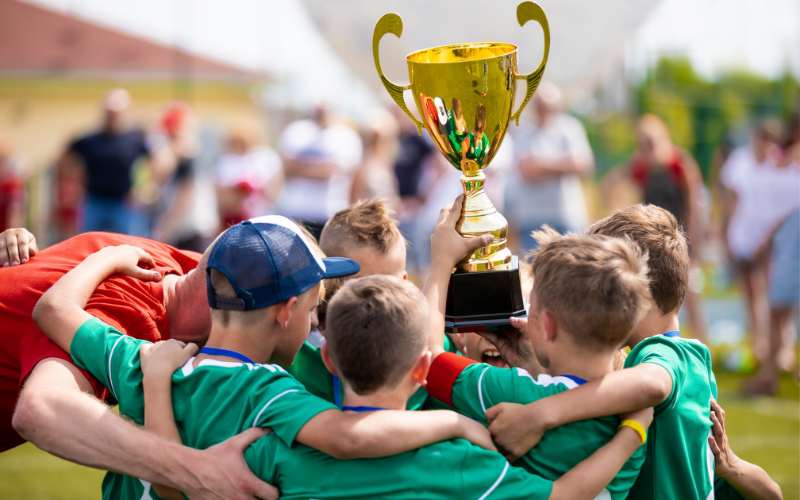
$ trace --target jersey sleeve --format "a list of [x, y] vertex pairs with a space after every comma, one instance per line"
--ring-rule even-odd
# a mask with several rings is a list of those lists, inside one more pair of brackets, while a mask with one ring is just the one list
[[112, 396], [120, 403], [122, 412], [135, 419], [143, 418], [143, 397], [141, 393], [141, 384], [142, 376], [139, 355], [139, 348], [145, 342], [126, 335], [96, 318], [92, 318], [83, 323], [76, 332], [70, 348], [72, 358], [76, 365], [88, 371], [109, 389]]
[[[288, 374], [282, 377], [274, 378], [258, 376], [258, 371], [254, 371], [254, 382], [255, 387], [252, 393], [256, 399], [253, 403], [254, 413], [249, 420], [251, 426], [270, 428], [288, 447], [293, 444], [299, 431], [312, 419], [321, 412], [336, 409], [334, 405], [310, 393], [296, 380]], [[263, 365], [258, 369], [280, 370], [280, 368], [269, 365]]]
[[460, 413], [480, 421], [485, 421], [485, 413], [487, 409], [502, 402], [510, 402], [526, 404], [565, 390], [565, 385], [559, 382], [559, 377], [551, 377], [544, 375], [535, 380], [526, 370], [518, 368], [500, 368], [480, 363], [475, 363], [463, 357], [444, 352], [435, 359], [428, 376], [428, 390], [435, 398], [448, 404]]
[[659, 336], [644, 340], [644, 345], [634, 347], [626, 360], [626, 367], [630, 367], [645, 363], [650, 363], [661, 367], [668, 372], [672, 381], [672, 387], [669, 396], [662, 402], [654, 408], [657, 414], [666, 409], [673, 407], [679, 397], [678, 393], [685, 377], [685, 368], [680, 351], [673, 341]]
[[518, 498], [545, 499], [549, 498], [553, 487], [553, 482], [513, 466], [500, 454], [470, 445], [460, 469], [462, 490], [460, 498]]
[[277, 436], [270, 434], [257, 440], [246, 449], [244, 455], [245, 460], [252, 472], [262, 480], [271, 484], [275, 485], [276, 479], [276, 466], [283, 444]]

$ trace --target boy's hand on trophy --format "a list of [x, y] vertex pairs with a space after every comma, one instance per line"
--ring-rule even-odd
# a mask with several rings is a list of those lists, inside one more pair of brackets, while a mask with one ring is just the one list
[[485, 235], [474, 237], [465, 237], [457, 232], [456, 227], [461, 214], [464, 195], [460, 195], [449, 208], [442, 208], [438, 221], [431, 238], [431, 259], [433, 268], [441, 267], [450, 270], [462, 259], [478, 248], [489, 244], [492, 240], [492, 235]]

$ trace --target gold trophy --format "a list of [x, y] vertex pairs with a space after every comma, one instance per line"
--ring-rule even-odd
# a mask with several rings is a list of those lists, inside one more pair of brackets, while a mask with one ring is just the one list
[[[548, 21], [541, 7], [531, 2], [522, 2], [517, 9], [517, 18], [521, 27], [531, 20], [539, 23], [544, 33], [544, 56], [537, 69], [526, 75], [517, 73], [517, 45], [495, 42], [452, 44], [416, 51], [406, 56], [410, 85], [393, 84], [382, 72], [379, 57], [379, 41], [389, 32], [400, 38], [403, 29], [401, 17], [392, 13], [384, 15], [375, 26], [372, 42], [374, 61], [380, 79], [391, 97], [418, 127], [419, 133], [425, 127], [440, 151], [462, 173], [461, 180], [465, 195], [462, 213], [456, 229], [464, 236], [492, 235], [494, 239], [489, 245], [480, 248], [459, 263], [450, 280], [446, 314], [447, 331], [478, 331], [484, 329], [498, 329], [508, 325], [510, 316], [526, 315], [521, 293], [517, 258], [507, 247], [508, 223], [495, 208], [484, 190], [485, 174], [481, 171], [488, 166], [502, 143], [510, 118], [518, 122], [522, 111], [533, 95], [543, 75], [549, 52], [550, 41]], [[518, 109], [512, 113], [518, 80], [526, 80], [526, 93]], [[422, 119], [418, 120], [405, 105], [404, 96], [406, 89], [411, 91]]]

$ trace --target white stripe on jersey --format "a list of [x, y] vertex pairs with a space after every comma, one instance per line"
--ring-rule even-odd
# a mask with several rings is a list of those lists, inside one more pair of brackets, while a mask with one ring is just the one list
[[479, 402], [482, 410], [485, 415], [487, 409], [484, 402], [482, 391], [482, 384], [484, 375], [488, 371], [489, 367], [487, 366], [481, 373], [478, 380], [477, 385], [477, 389], [479, 398]]
[[594, 499], [595, 500], [611, 500], [611, 497], [610, 493], [607, 489], [603, 489]]
[[251, 427], [255, 427], [260, 418], [263, 413], [273, 402], [289, 393], [298, 392], [298, 389], [288, 389], [280, 393], [275, 396], [266, 403], [255, 417]]
[[516, 368], [519, 376], [528, 378], [535, 384], [541, 386], [547, 386], [555, 384], [562, 384], [568, 387], [569, 390], [578, 387], [578, 385], [575, 381], [568, 377], [560, 376], [552, 376], [545, 374], [541, 374], [535, 379], [525, 370], [521, 368]]
[[153, 498], [150, 493], [152, 485], [151, 483], [141, 479], [139, 479], [139, 480], [143, 487], [143, 491], [140, 500], [153, 500]]
[[114, 344], [112, 348], [108, 357], [108, 367], [107, 372], [108, 374], [109, 388], [114, 397], [114, 398], [118, 400], [114, 386], [112, 378], [112, 374], [111, 370], [113, 354], [120, 341], [121, 341], [126, 337], [123, 335], [121, 335]]
[[477, 500], [484, 500], [497, 488], [504, 478], [508, 470], [509, 466], [509, 462], [507, 460], [504, 467], [499, 476], [492, 486], [481, 496]]

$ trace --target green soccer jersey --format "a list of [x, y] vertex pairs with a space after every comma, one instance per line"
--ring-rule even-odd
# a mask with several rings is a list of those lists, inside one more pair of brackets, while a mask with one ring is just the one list
[[300, 444], [290, 447], [270, 435], [260, 439], [246, 451], [245, 457], [254, 472], [263, 479], [279, 488], [282, 499], [372, 499], [381, 498], [404, 499], [502, 499], [515, 498], [546, 499], [550, 496], [553, 482], [510, 465], [500, 454], [482, 449], [462, 439], [446, 441], [394, 456], [378, 459], [341, 461]]
[[[172, 391], [174, 415], [183, 443], [194, 448], [203, 449], [218, 443], [250, 427], [269, 427], [280, 441], [291, 446], [301, 428], [317, 414], [336, 407], [306, 392], [303, 386], [278, 365], [259, 365], [203, 360], [195, 367], [191, 359], [183, 368], [175, 372], [172, 378]], [[72, 358], [78, 366], [87, 370], [107, 387], [118, 402], [120, 413], [143, 426], [144, 404], [139, 349], [146, 342], [125, 335], [97, 319], [89, 319], [77, 331], [71, 346]], [[103, 482], [103, 497], [107, 499], [137, 499], [158, 498], [148, 482], [109, 471]]]
[[[344, 391], [339, 379], [330, 373], [324, 363], [319, 348], [306, 341], [302, 346], [289, 369], [290, 373], [299, 381], [314, 395], [340, 406], [344, 396]], [[448, 407], [429, 397], [425, 388], [420, 388], [410, 398], [407, 405], [407, 410], [438, 409], [443, 409]], [[450, 341], [449, 337], [445, 336], [444, 349], [449, 352], [455, 352], [455, 345]]]
[[[485, 413], [488, 408], [503, 402], [527, 404], [574, 388], [585, 381], [577, 377], [541, 375], [535, 379], [525, 370], [517, 368], [500, 368], [480, 363], [471, 363], [446, 355], [437, 356], [428, 379], [429, 389], [435, 395], [445, 400], [450, 396], [453, 408], [465, 415], [482, 422], [486, 423]], [[551, 480], [557, 479], [609, 442], [615, 436], [620, 420], [616, 417], [606, 417], [576, 422], [553, 429], [545, 433], [539, 444], [520, 459], [519, 464], [529, 471]], [[616, 499], [624, 499], [635, 481], [644, 460], [644, 447], [640, 447], [629, 459], [607, 487], [604, 495]], [[449, 380], [454, 382], [442, 385], [440, 380]]]
[[699, 341], [683, 339], [670, 332], [670, 334], [654, 336], [641, 341], [632, 349], [625, 362], [626, 368], [645, 363], [653, 363], [665, 369], [672, 377], [672, 389], [667, 399], [655, 407], [654, 420], [648, 431], [648, 441], [646, 447], [646, 459], [639, 477], [631, 492], [630, 499], [705, 499], [713, 495], [714, 471], [714, 457], [708, 445], [708, 439], [712, 426], [710, 418], [710, 397], [716, 397], [717, 389], [708, 348]]

